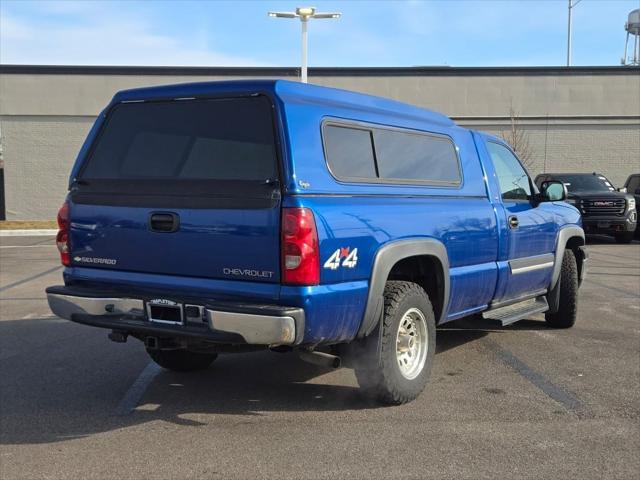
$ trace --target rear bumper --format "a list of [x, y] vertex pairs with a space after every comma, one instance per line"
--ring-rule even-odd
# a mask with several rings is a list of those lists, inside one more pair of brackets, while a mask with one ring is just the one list
[[159, 296], [152, 293], [129, 294], [125, 295], [114, 291], [100, 291], [64, 286], [48, 287], [46, 291], [50, 308], [55, 315], [79, 323], [133, 334], [166, 337], [186, 337], [227, 344], [278, 345], [294, 345], [302, 342], [304, 331], [305, 316], [303, 308], [223, 302], [199, 298], [171, 298], [170, 300], [186, 305], [202, 306], [204, 314], [202, 321], [177, 324], [153, 322], [149, 320], [145, 306], [148, 301]]

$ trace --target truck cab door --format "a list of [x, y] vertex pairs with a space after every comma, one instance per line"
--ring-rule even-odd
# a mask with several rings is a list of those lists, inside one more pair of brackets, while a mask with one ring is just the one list
[[535, 203], [534, 196], [537, 191], [527, 172], [511, 149], [498, 141], [488, 140], [484, 143], [494, 172], [489, 181], [493, 183], [492, 188], [500, 192], [493, 196], [498, 198], [500, 203], [495, 203], [501, 239], [498, 282], [494, 302], [499, 303], [519, 298], [544, 294], [550, 283], [554, 260], [554, 255], [557, 232], [557, 224], [552, 203]]

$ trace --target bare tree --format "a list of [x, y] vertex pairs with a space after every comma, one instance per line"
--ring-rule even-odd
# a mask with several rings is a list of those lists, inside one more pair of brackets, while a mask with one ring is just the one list
[[522, 127], [518, 114], [513, 107], [510, 107], [509, 114], [510, 121], [508, 130], [504, 130], [501, 132], [501, 136], [514, 150], [525, 167], [529, 170], [534, 166], [533, 150], [529, 142], [528, 132]]

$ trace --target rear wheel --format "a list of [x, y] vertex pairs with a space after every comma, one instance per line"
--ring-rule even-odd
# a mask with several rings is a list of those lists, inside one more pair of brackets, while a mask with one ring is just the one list
[[389, 281], [385, 288], [384, 296], [385, 304], [383, 321], [378, 332], [379, 338], [376, 334], [364, 340], [364, 351], [355, 360], [355, 373], [360, 386], [383, 403], [390, 404], [402, 404], [414, 400], [423, 390], [428, 380], [435, 352], [435, 318], [429, 297], [423, 289], [415, 283], [403, 281]]
[[554, 313], [549, 312], [545, 314], [546, 325], [553, 328], [571, 328], [575, 323], [577, 315], [578, 275], [577, 264], [574, 252], [567, 248], [564, 253], [559, 281], [559, 296], [558, 311]]
[[162, 367], [169, 370], [183, 372], [201, 370], [208, 368], [217, 357], [217, 354], [208, 354], [192, 352], [184, 349], [169, 350], [147, 349], [147, 352], [153, 361]]
[[626, 244], [630, 243], [634, 240], [635, 231], [633, 232], [627, 232], [615, 235], [615, 239], [617, 243]]

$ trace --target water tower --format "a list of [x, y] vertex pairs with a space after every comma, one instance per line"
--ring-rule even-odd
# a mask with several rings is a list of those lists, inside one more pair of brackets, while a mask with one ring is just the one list
[[[622, 59], [622, 65], [639, 66], [640, 64], [640, 9], [635, 9], [629, 13], [628, 20], [625, 25], [625, 29], [627, 33], [625, 47], [624, 56]], [[630, 35], [632, 36], [633, 46], [633, 54], [632, 58], [627, 55]]]

